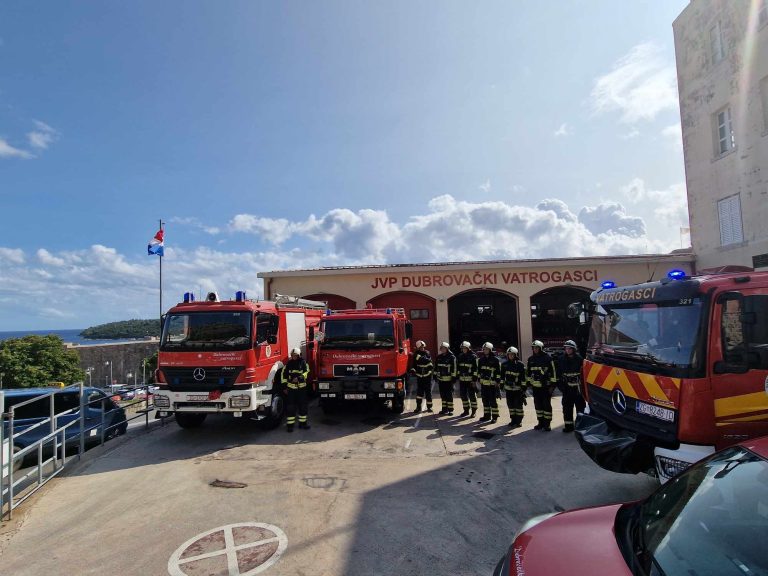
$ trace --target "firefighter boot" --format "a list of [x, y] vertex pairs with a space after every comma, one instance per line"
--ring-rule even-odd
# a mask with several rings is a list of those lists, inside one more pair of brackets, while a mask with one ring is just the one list
[[546, 420], [543, 423], [541, 430], [546, 432], [551, 431], [550, 421]]
[[477, 408], [473, 408], [471, 411], [470, 416], [472, 418], [474, 418], [475, 417], [477, 412]]
[[307, 430], [311, 428], [311, 425], [307, 422], [300, 422], [299, 424], [299, 428], [302, 429]]
[[417, 399], [416, 404], [416, 409], [412, 412], [415, 414], [417, 414], [421, 412], [422, 410], [422, 401], [419, 399]]
[[462, 413], [460, 415], [461, 417], [465, 417], [469, 415], [470, 414], [469, 410], [465, 409], [464, 409]]
[[565, 424], [563, 429], [562, 432], [565, 433], [573, 432], [574, 430], [574, 426], [571, 424]]
[[535, 427], [534, 425], [534, 430], [542, 430], [544, 426], [543, 424], [543, 420], [540, 418], [538, 418], [538, 423]]
[[293, 432], [294, 428], [294, 425], [292, 424], [287, 424], [286, 427], [286, 431], [289, 433]]

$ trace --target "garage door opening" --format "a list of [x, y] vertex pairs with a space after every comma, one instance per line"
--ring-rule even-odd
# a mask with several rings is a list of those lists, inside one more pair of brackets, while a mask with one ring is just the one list
[[591, 290], [583, 288], [568, 286], [549, 288], [531, 297], [532, 332], [534, 339], [542, 340], [546, 348], [560, 348], [566, 340], [572, 339], [576, 341], [582, 352], [585, 345], [583, 332], [589, 327], [582, 326], [578, 318], [569, 319], [567, 313], [567, 307], [571, 303], [582, 301], [589, 297]]
[[448, 300], [448, 307], [450, 342], [453, 350], [458, 350], [461, 342], [465, 340], [469, 341], [474, 349], [479, 349], [485, 341], [491, 341], [498, 351], [510, 346], [518, 346], [519, 340], [518, 305], [516, 297], [508, 293], [496, 290], [481, 290], [471, 290], [455, 295]]
[[317, 294], [312, 294], [302, 297], [305, 299], [323, 302], [327, 302], [327, 307], [333, 310], [342, 310], [355, 309], [356, 305], [355, 301], [340, 295], [324, 293], [315, 293]]
[[436, 303], [434, 298], [415, 292], [399, 291], [380, 295], [370, 300], [369, 304], [374, 308], [401, 308], [405, 309], [406, 316], [413, 325], [413, 334], [412, 343], [422, 339], [426, 344], [428, 349], [434, 355], [437, 350]]

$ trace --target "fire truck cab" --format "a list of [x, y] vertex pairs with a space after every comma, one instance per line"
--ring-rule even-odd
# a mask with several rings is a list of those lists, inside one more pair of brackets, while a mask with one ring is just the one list
[[277, 294], [273, 301], [256, 301], [247, 299], [245, 292], [238, 291], [234, 300], [220, 301], [216, 293], [209, 293], [204, 302], [196, 302], [191, 292], [184, 295], [184, 301], [171, 308], [165, 316], [160, 346], [156, 376], [155, 406], [162, 416], [173, 414], [178, 424], [184, 428], [198, 427], [210, 413], [228, 413], [236, 417], [246, 416], [267, 429], [279, 425], [285, 409], [281, 372], [292, 348], [299, 347], [311, 368], [314, 364], [314, 334], [326, 304]]
[[404, 310], [399, 308], [368, 309], [327, 311], [322, 320], [317, 358], [318, 370], [318, 389], [321, 407], [326, 413], [343, 402], [357, 402], [364, 401], [389, 402], [394, 413], [403, 413], [406, 391], [405, 387], [411, 346], [412, 326], [407, 320]]
[[647, 472], [665, 481], [717, 449], [768, 433], [768, 272], [749, 271], [689, 277], [677, 269], [662, 280], [638, 285], [618, 287], [609, 282], [591, 295], [591, 327], [583, 373], [584, 393], [588, 401], [587, 414], [579, 416], [576, 435], [583, 450], [604, 469], [628, 473]]

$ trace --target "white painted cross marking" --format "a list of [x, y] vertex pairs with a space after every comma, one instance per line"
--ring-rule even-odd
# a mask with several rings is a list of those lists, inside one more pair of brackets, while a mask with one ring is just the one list
[[200, 576], [212, 573], [225, 573], [231, 576], [253, 576], [266, 570], [277, 562], [285, 551], [288, 543], [286, 534], [275, 525], [251, 522], [221, 526], [195, 536], [184, 543], [173, 553], [168, 562], [168, 572], [170, 576]]

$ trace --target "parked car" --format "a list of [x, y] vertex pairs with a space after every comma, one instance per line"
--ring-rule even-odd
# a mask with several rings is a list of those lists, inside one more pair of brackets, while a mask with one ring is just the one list
[[128, 401], [132, 400], [136, 398], [136, 392], [134, 389], [126, 388], [122, 388], [117, 391], [116, 395], [118, 396], [121, 401]]
[[[16, 453], [50, 435], [50, 422], [34, 427], [50, 417], [50, 399], [43, 396], [55, 391], [54, 398], [55, 427], [59, 428], [73, 422], [65, 431], [67, 452], [74, 453], [79, 447], [79, 438], [80, 398], [78, 389], [43, 388], [5, 389], [5, 411], [10, 413], [10, 408], [35, 398], [40, 399], [14, 410], [13, 434], [22, 433], [13, 440], [13, 452]], [[84, 428], [86, 436], [86, 446], [89, 447], [100, 442], [103, 416], [104, 435], [106, 439], [126, 433], [127, 425], [125, 411], [114, 403], [101, 389], [86, 387], [84, 391], [87, 404], [84, 416]], [[49, 457], [53, 452], [53, 441], [48, 441], [43, 447], [44, 457]], [[24, 457], [24, 464], [36, 460], [36, 450]], [[4, 420], [4, 439], [9, 437], [8, 421]], [[15, 462], [15, 469], [19, 469], [23, 462]], [[61, 434], [56, 437], [61, 441]]]
[[765, 576], [768, 572], [768, 436], [727, 448], [694, 465], [671, 480], [643, 501], [549, 514], [533, 518], [520, 527], [507, 554], [494, 571], [494, 576], [550, 576], [564, 574], [571, 576], [689, 576]]

